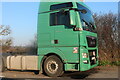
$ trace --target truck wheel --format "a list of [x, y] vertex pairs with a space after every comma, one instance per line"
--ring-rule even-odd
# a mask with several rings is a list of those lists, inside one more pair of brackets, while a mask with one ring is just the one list
[[43, 67], [44, 71], [48, 76], [53, 77], [61, 76], [63, 73], [63, 64], [59, 58], [58, 57], [53, 55], [54, 56], [49, 56], [44, 62], [44, 63]]

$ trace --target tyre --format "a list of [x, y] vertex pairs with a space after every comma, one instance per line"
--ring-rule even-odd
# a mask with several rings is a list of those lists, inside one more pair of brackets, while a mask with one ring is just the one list
[[47, 57], [47, 58], [44, 62], [43, 67], [43, 71], [44, 69], [45, 74], [51, 77], [57, 77], [62, 75], [63, 73], [63, 64], [60, 59], [56, 56], [52, 55], [54, 56], [51, 56]]

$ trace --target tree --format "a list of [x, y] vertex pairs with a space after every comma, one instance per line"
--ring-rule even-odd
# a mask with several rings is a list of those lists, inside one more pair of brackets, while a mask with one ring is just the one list
[[28, 54], [31, 55], [29, 54], [33, 55], [36, 55], [37, 53], [37, 47], [38, 49], [37, 42], [37, 36], [36, 34], [33, 40], [32, 40], [30, 45], [27, 46], [29, 46], [28, 49]]
[[2, 37], [7, 36], [11, 33], [11, 31], [10, 26], [0, 25], [0, 38], [1, 36], [0, 41], [0, 48], [2, 52], [6, 52], [10, 47], [12, 43], [12, 39], [10, 38], [3, 39]]
[[119, 40], [119, 34], [118, 27], [119, 29], [118, 24], [118, 15], [116, 14], [111, 13], [113, 12], [108, 12], [110, 13], [102, 14], [103, 15], [94, 14], [94, 18], [96, 23], [98, 36], [99, 49], [100, 57], [101, 58], [105, 60], [105, 59], [110, 61], [114, 61], [118, 56], [119, 55], [118, 52], [119, 48], [118, 50]]
[[10, 34], [11, 33], [10, 26], [8, 26], [0, 25], [0, 36], [3, 35], [5, 36]]

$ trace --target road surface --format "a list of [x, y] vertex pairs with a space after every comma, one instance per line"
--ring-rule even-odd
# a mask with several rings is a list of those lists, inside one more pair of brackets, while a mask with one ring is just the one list
[[[114, 79], [118, 79], [119, 78], [118, 76], [119, 72], [119, 68], [115, 66], [110, 66], [98, 67], [100, 66], [97, 67], [92, 69], [84, 72], [65, 72], [62, 77], [59, 77], [55, 78], [56, 79], [54, 80], [58, 79], [63, 80], [78, 79], [83, 79], [81, 80], [88, 79], [94, 79], [92, 78], [96, 79], [97, 78], [106, 80], [108, 77], [110, 80], [110, 78], [114, 80]], [[21, 79], [26, 78], [29, 80], [36, 79], [34, 80], [38, 79], [42, 79], [44, 80], [49, 79], [53, 80], [54, 78], [52, 78], [49, 77], [42, 74], [39, 74], [37, 75], [33, 73], [35, 72], [31, 71], [26, 71], [28, 72], [24, 71], [6, 71], [2, 73], [0, 73], [2, 78], [3, 78], [3, 80], [6, 78], [8, 79], [13, 78]], [[104, 79], [105, 77], [106, 79]]]

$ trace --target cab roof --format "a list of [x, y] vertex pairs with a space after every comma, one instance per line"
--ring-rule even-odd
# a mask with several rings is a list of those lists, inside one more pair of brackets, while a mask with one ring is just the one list
[[[67, 2], [40, 2], [39, 8], [39, 12], [37, 13], [40, 13], [50, 11], [50, 6], [53, 5], [64, 3], [69, 3]], [[77, 2], [80, 4], [87, 8], [89, 7], [82, 2]], [[73, 8], [77, 8], [76, 2], [72, 2], [73, 6]]]

